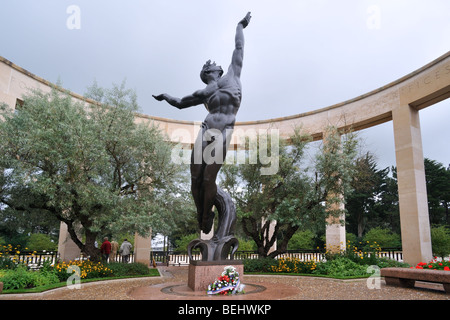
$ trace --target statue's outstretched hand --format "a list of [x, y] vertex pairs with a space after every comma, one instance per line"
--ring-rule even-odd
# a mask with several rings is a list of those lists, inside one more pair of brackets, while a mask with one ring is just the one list
[[246, 16], [238, 23], [243, 25], [243, 28], [246, 28], [248, 25], [251, 19], [251, 12], [248, 12]]
[[165, 98], [165, 94], [161, 94], [156, 96], [154, 95], [152, 95], [155, 99], [159, 101], [163, 101]]

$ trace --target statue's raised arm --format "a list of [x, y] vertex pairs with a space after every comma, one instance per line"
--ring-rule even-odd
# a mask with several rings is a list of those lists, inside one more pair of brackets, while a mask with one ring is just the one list
[[236, 77], [240, 77], [243, 62], [244, 40], [244, 36], [243, 29], [247, 27], [250, 21], [251, 17], [251, 13], [249, 11], [246, 16], [239, 22], [236, 29], [235, 42], [235, 48], [233, 52], [231, 64], [229, 68], [228, 72], [232, 72]]
[[242, 28], [246, 28], [250, 21], [251, 17], [251, 12], [248, 12], [244, 18], [238, 23], [244, 27]]

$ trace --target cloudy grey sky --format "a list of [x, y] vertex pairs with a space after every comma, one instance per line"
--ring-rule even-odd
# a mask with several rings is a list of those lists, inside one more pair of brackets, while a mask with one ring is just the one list
[[[226, 69], [231, 59], [236, 24], [248, 11], [252, 11], [252, 22], [245, 31], [246, 43], [242, 77], [243, 99], [237, 121], [258, 120], [292, 115], [325, 107], [353, 98], [389, 83], [419, 68], [450, 50], [450, 1], [446, 0], [308, 0], [198, 0], [96, 1], [74, 0], [18, 0], [2, 2], [0, 14], [0, 28], [3, 32], [0, 47], [0, 55], [44, 79], [54, 82], [60, 79], [64, 87], [82, 95], [95, 79], [104, 88], [127, 79], [127, 86], [136, 90], [142, 113], [175, 119], [201, 121], [207, 114], [203, 106], [180, 110], [154, 100], [151, 95], [165, 92], [181, 97], [205, 86], [198, 77], [205, 60], [212, 59]], [[420, 112], [425, 156], [446, 164], [450, 163], [450, 149], [448, 123], [450, 116], [450, 99]], [[394, 144], [392, 134], [392, 122], [360, 132], [367, 148], [377, 155], [380, 168], [395, 164]]]

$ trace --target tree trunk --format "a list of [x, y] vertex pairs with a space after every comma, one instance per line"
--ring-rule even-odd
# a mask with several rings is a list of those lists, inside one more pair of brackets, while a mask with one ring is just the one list
[[100, 249], [95, 247], [95, 241], [98, 235], [98, 232], [91, 232], [88, 227], [89, 227], [90, 223], [88, 220], [82, 221], [81, 224], [85, 231], [85, 235], [86, 241], [84, 244], [79, 238], [77, 233], [75, 229], [74, 222], [70, 220], [62, 218], [62, 215], [58, 215], [59, 219], [67, 224], [68, 232], [71, 238], [81, 251], [83, 253], [87, 256], [89, 256], [89, 260], [97, 262], [101, 260]]
[[362, 238], [364, 230], [364, 218], [362, 214], [360, 212], [357, 217], [357, 228], [358, 238]]
[[443, 203], [445, 207], [446, 217], [446, 223], [449, 224], [450, 224], [450, 220], [449, 217], [450, 219], [449, 208], [449, 203], [446, 201], [443, 202]]
[[95, 247], [95, 242], [98, 235], [98, 233], [89, 231], [89, 229], [85, 229], [86, 242], [85, 243], [82, 249], [82, 252], [89, 256], [89, 260], [92, 261], [96, 262], [101, 261], [101, 258], [100, 249]]
[[290, 240], [295, 233], [298, 229], [300, 227], [296, 226], [295, 227], [289, 226], [287, 231], [285, 235], [280, 243], [277, 247], [277, 250], [274, 251], [269, 254], [268, 257], [275, 258], [277, 255], [285, 253], [287, 251], [287, 247]]

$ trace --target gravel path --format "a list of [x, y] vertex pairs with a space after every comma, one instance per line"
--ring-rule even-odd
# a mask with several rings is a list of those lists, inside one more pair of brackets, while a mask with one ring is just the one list
[[[379, 289], [368, 289], [366, 280], [338, 280], [322, 278], [291, 276], [266, 276], [244, 275], [244, 282], [271, 287], [290, 288], [290, 295], [282, 298], [286, 300], [450, 300], [450, 295], [445, 293], [441, 285], [418, 283], [413, 289], [388, 286], [381, 280]], [[172, 295], [164, 295], [160, 290], [164, 283], [187, 283], [187, 267], [160, 267], [161, 277], [115, 280], [105, 281], [83, 284], [81, 289], [60, 288], [37, 294], [18, 294], [13, 295], [1, 294], [0, 300], [133, 300], [133, 291], [152, 288], [155, 293], [154, 299], [174, 299]], [[240, 295], [243, 299], [272, 300], [278, 299], [271, 290], [266, 290], [266, 294], [260, 293], [248, 296]], [[202, 299], [202, 297], [195, 297], [195, 299]]]

